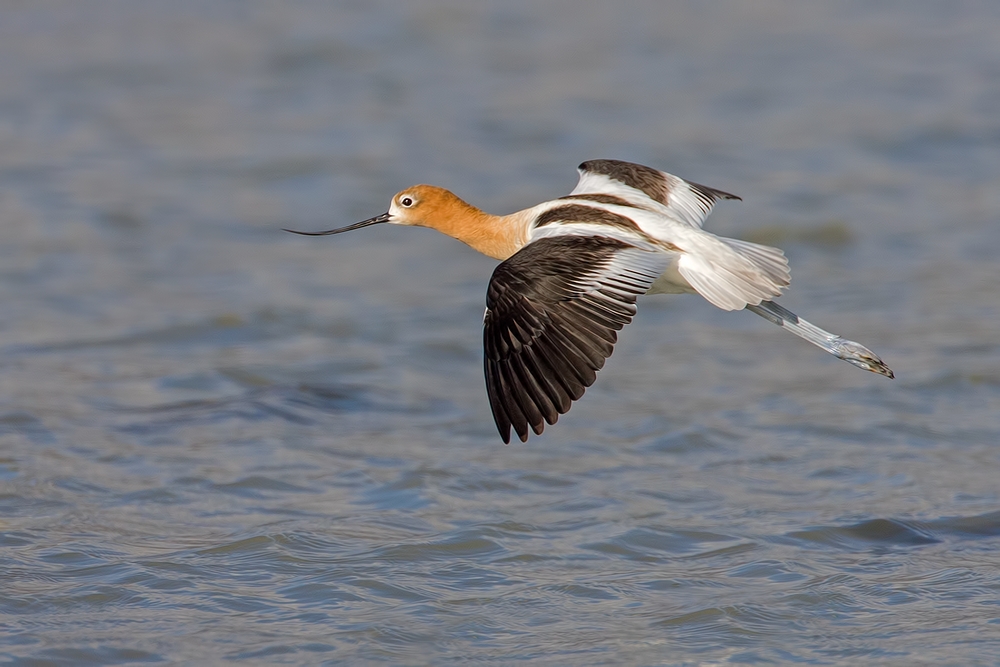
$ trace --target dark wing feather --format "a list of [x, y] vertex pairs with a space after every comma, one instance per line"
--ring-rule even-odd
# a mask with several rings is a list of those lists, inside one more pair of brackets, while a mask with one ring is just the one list
[[570, 235], [547, 237], [534, 241], [497, 267], [489, 284], [484, 330], [484, 365], [489, 402], [501, 437], [509, 443], [511, 427], [526, 442], [530, 429], [540, 435], [545, 423], [554, 424], [596, 379], [596, 372], [602, 368], [617, 339], [617, 331], [630, 322], [635, 313], [636, 296], [645, 293], [665, 268], [669, 257], [612, 238]]

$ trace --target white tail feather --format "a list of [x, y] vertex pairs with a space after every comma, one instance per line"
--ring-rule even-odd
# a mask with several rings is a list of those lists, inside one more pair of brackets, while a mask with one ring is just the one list
[[756, 267], [766, 274], [774, 284], [783, 287], [788, 285], [790, 281], [790, 273], [788, 261], [782, 250], [772, 247], [735, 239], [719, 237], [724, 243], [754, 263]]
[[715, 237], [717, 244], [708, 252], [682, 254], [678, 261], [678, 271], [693, 289], [714, 305], [725, 310], [737, 310], [779, 296], [782, 288], [789, 284], [789, 272], [787, 260], [781, 250], [734, 239]]

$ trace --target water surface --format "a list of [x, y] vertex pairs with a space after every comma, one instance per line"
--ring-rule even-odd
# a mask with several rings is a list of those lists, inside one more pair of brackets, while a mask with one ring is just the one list
[[[85, 2], [5, 3], [0, 12], [0, 502], [0, 652], [7, 664], [593, 664], [995, 664], [1000, 651], [1000, 271], [1000, 8], [928, 3], [682, 3], [458, 2]], [[544, 436], [504, 447], [492, 425], [481, 375], [481, 316], [493, 261], [428, 230], [378, 227], [324, 240], [292, 237], [279, 228], [328, 229], [383, 212], [393, 192], [418, 181], [440, 184], [499, 214], [569, 192], [580, 160], [613, 157], [649, 164], [744, 197], [716, 207], [709, 229], [785, 248], [794, 278], [783, 304], [820, 325], [871, 346], [897, 371], [895, 382], [861, 372], [747, 313], [723, 313], [694, 297], [646, 298], [596, 386]]]

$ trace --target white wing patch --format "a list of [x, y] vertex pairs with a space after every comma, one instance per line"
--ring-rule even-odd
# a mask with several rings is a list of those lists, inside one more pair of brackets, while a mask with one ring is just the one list
[[679, 218], [694, 227], [701, 228], [718, 199], [739, 199], [739, 197], [710, 188], [692, 183], [670, 174], [661, 172], [669, 186], [667, 208]]
[[666, 214], [692, 227], [701, 228], [718, 199], [740, 199], [739, 197], [716, 189], [690, 182], [673, 175], [641, 165], [613, 160], [591, 160], [581, 164], [579, 170], [580, 178], [571, 195], [607, 195], [620, 198], [630, 205]]

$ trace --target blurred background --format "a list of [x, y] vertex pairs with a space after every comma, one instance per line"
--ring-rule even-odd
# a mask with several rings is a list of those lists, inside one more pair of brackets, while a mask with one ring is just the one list
[[[994, 664], [1000, 651], [1000, 295], [1000, 4], [983, 2], [757, 2], [366, 0], [323, 2], [8, 1], [0, 4], [0, 649], [5, 664], [423, 664], [534, 661], [544, 664], [722, 664], [737, 663]], [[694, 297], [647, 297], [594, 388], [545, 435], [505, 447], [495, 433], [481, 376], [481, 319], [493, 261], [429, 230], [380, 227], [314, 240], [280, 231], [329, 229], [382, 213], [394, 192], [414, 183], [440, 184], [492, 213], [507, 213], [571, 191], [579, 162], [595, 157], [637, 161], [744, 197], [718, 206], [706, 225], [713, 232], [783, 247], [794, 279], [782, 304], [817, 324], [873, 348], [896, 372], [895, 382], [857, 370], [748, 313], [725, 313]]]

